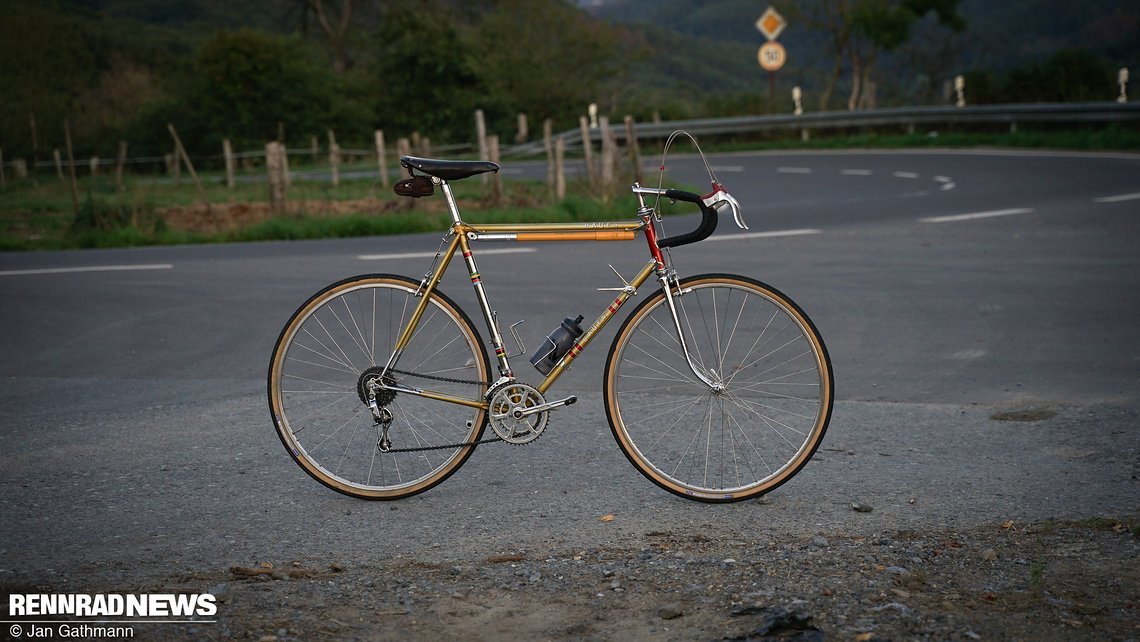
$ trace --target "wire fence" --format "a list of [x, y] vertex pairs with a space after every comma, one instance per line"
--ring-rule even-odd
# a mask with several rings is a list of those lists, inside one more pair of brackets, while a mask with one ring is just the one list
[[[814, 132], [833, 130], [878, 130], [911, 131], [920, 126], [965, 126], [1003, 124], [1015, 132], [1023, 124], [1056, 123], [1075, 125], [1140, 122], [1140, 102], [1103, 102], [921, 107], [748, 116], [633, 123], [632, 134], [637, 141], [663, 139], [678, 128], [703, 137], [766, 134], [798, 130], [805, 140]], [[62, 180], [64, 171], [73, 168], [96, 172], [105, 167], [115, 167], [120, 172], [125, 165], [153, 173], [180, 174], [178, 155], [123, 157], [96, 157], [68, 160], [56, 149], [52, 158], [28, 162], [23, 159], [0, 159], [0, 169], [23, 177], [32, 169], [56, 169]], [[590, 126], [553, 133], [541, 140], [501, 145], [501, 158], [524, 159], [550, 156], [552, 152], [550, 137], [563, 139], [567, 153], [584, 154], [586, 145], [603, 142], [606, 134], [600, 124], [591, 122]], [[320, 163], [334, 155], [332, 162], [369, 162], [378, 160], [379, 153], [389, 155], [393, 169], [401, 149], [341, 147], [332, 142], [324, 148], [318, 146], [314, 137], [311, 146], [285, 149], [287, 157]], [[263, 167], [267, 153], [263, 148], [222, 154], [189, 156], [193, 164], [221, 169], [228, 163], [245, 166], [246, 171]], [[485, 144], [463, 143], [429, 146], [409, 142], [403, 147], [406, 152], [443, 157], [481, 157]], [[609, 133], [629, 144], [628, 133], [621, 124], [612, 124]]]

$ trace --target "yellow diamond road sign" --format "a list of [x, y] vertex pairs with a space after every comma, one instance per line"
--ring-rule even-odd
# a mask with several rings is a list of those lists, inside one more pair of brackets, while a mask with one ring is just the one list
[[786, 27], [788, 22], [770, 5], [765, 12], [760, 17], [755, 24], [758, 30], [770, 41], [775, 40]]

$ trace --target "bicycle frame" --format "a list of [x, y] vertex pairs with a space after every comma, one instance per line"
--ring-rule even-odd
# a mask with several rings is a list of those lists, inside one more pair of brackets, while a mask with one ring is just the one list
[[[623, 305], [651, 276], [656, 275], [664, 287], [684, 354], [695, 374], [711, 387], [716, 388], [721, 384], [711, 379], [694, 364], [689, 356], [674, 305], [665, 261], [657, 245], [655, 228], [652, 223], [653, 209], [645, 206], [642, 194], [657, 194], [659, 190], [634, 187], [641, 201], [637, 222], [589, 222], [565, 224], [469, 224], [462, 220], [449, 185], [446, 181], [433, 177], [433, 182], [441, 187], [453, 221], [450, 244], [439, 255], [435, 269], [424, 278], [416, 295], [421, 299], [401, 333], [385, 369], [393, 368], [414, 334], [431, 294], [442, 279], [456, 253], [461, 251], [483, 317], [489, 331], [500, 373], [499, 382], [514, 378], [500, 330], [484, 289], [471, 247], [471, 241], [509, 241], [530, 242], [553, 241], [616, 241], [633, 240], [641, 230], [645, 232], [651, 256], [645, 265], [619, 292], [615, 298], [536, 387], [541, 394], [546, 392], [616, 314]], [[488, 408], [488, 400], [477, 401], [436, 392], [397, 385], [383, 387], [396, 391], [476, 408]]]

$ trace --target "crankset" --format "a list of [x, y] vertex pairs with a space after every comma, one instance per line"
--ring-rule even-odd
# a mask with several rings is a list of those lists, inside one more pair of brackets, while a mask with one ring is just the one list
[[573, 396], [547, 403], [541, 392], [529, 385], [516, 382], [508, 382], [492, 392], [489, 405], [489, 422], [496, 435], [504, 441], [517, 445], [527, 444], [538, 438], [548, 425], [550, 410], [575, 403], [578, 399]]

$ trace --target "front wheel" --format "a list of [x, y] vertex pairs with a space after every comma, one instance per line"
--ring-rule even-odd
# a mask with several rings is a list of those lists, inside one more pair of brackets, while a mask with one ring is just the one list
[[692, 360], [715, 385], [711, 386], [699, 379], [686, 362], [664, 291], [660, 289], [636, 307], [616, 334], [607, 359], [603, 389], [606, 410], [615, 439], [630, 462], [651, 481], [677, 495], [705, 502], [732, 502], [759, 496], [786, 482], [804, 466], [821, 443], [831, 415], [833, 396], [832, 368], [823, 342], [809, 318], [787, 296], [759, 281], [738, 275], [710, 274], [683, 279], [674, 294], [677, 315]]
[[[350, 278], [325, 288], [300, 307], [285, 326], [274, 350], [268, 373], [269, 404], [278, 436], [296, 462], [310, 475], [328, 487], [351, 496], [368, 499], [396, 499], [420, 493], [442, 482], [468, 459], [487, 422], [486, 411], [479, 406], [488, 388], [490, 366], [479, 335], [466, 314], [438, 290], [431, 293], [416, 329], [394, 369], [382, 374], [398, 339], [420, 301], [418, 281], [395, 275], [371, 275]], [[383, 375], [383, 385], [428, 390], [471, 402], [463, 405], [390, 389], [375, 390]], [[369, 402], [369, 392], [373, 393], [383, 423], [378, 422]]]

